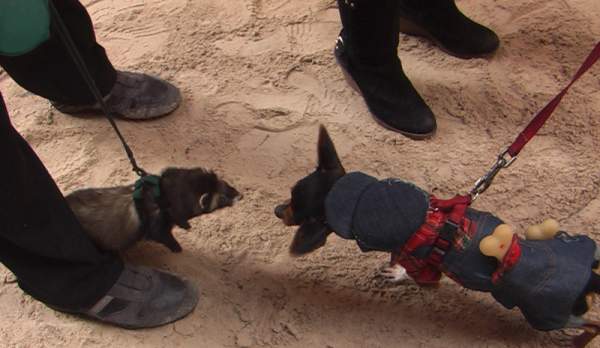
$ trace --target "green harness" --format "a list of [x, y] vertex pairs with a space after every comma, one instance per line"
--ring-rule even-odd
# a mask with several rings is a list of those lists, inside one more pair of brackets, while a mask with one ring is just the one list
[[51, 22], [48, 4], [48, 0], [0, 0], [0, 55], [11, 56], [16, 56], [24, 54], [31, 51], [50, 38], [50, 26]]
[[161, 195], [160, 184], [160, 177], [155, 175], [148, 175], [144, 176], [137, 180], [134, 186], [133, 198], [136, 202], [143, 199], [143, 191], [145, 187], [151, 189], [152, 195], [157, 201]]
[[134, 205], [141, 222], [139, 228], [144, 234], [147, 233], [149, 223], [149, 219], [144, 208], [143, 203], [144, 191], [150, 190], [153, 198], [159, 207], [161, 216], [164, 216], [165, 213], [160, 203], [161, 202], [160, 197], [161, 193], [160, 186], [160, 177], [155, 175], [147, 175], [142, 177], [135, 182], [133, 196]]

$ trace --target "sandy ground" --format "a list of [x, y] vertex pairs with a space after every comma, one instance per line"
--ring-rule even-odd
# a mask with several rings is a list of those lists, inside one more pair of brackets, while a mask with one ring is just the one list
[[[273, 205], [287, 198], [291, 184], [314, 168], [318, 123], [324, 123], [332, 134], [346, 168], [384, 177], [402, 177], [444, 197], [467, 190], [487, 168], [498, 151], [512, 140], [527, 120], [567, 82], [600, 35], [600, 3], [596, 0], [457, 1], [465, 12], [496, 30], [503, 44], [493, 59], [458, 60], [443, 53], [424, 40], [402, 36], [399, 52], [408, 75], [439, 118], [438, 136], [428, 141], [415, 142], [379, 127], [369, 115], [360, 97], [348, 88], [330, 53], [340, 26], [334, 1], [248, 0], [85, 0], [100, 38], [118, 68], [152, 73], [177, 83], [184, 95], [184, 105], [170, 117], [151, 123], [120, 123], [143, 167], [156, 172], [168, 165], [211, 167], [242, 189], [246, 197], [238, 206], [193, 221], [193, 230], [175, 232], [186, 251], [176, 255], [157, 245], [143, 243], [126, 255], [131, 260], [168, 269], [195, 280], [201, 290], [201, 300], [195, 312], [183, 321], [158, 329], [132, 332], [100, 325], [52, 311], [23, 293], [15, 284], [3, 284], [2, 278], [11, 276], [8, 270], [0, 268], [0, 346], [5, 347], [366, 347], [549, 347], [565, 345], [572, 332], [539, 333], [529, 328], [519, 312], [505, 310], [488, 295], [467, 291], [447, 281], [437, 291], [424, 290], [410, 284], [392, 286], [384, 284], [374, 275], [389, 256], [382, 254], [360, 254], [356, 245], [331, 237], [327, 246], [309, 257], [294, 260], [286, 253], [293, 231], [282, 226], [272, 213]], [[475, 206], [495, 213], [520, 228], [553, 216], [569, 231], [586, 233], [600, 241], [600, 174], [597, 167], [600, 159], [600, 67], [595, 68], [574, 87], [560, 108], [511, 169], [502, 173], [489, 191]], [[65, 193], [83, 187], [131, 183], [135, 178], [108, 123], [102, 119], [77, 119], [55, 112], [46, 101], [19, 88], [4, 74], [0, 74], [0, 84], [15, 124], [39, 154]]]

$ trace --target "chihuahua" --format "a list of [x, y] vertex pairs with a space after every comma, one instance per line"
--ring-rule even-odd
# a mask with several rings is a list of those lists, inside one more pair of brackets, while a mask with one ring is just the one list
[[135, 185], [106, 188], [92, 188], [75, 191], [66, 196], [67, 201], [85, 231], [97, 246], [103, 250], [120, 251], [127, 249], [140, 240], [145, 239], [161, 243], [174, 252], [181, 252], [182, 248], [172, 234], [172, 230], [175, 225], [185, 229], [191, 228], [188, 220], [201, 215], [209, 213], [221, 208], [231, 206], [242, 197], [238, 191], [214, 173], [200, 168], [187, 169], [175, 168], [166, 168], [157, 179], [156, 187], [141, 185], [138, 199], [134, 199]]
[[[557, 232], [556, 236], [546, 240], [524, 240], [513, 234], [500, 247], [510, 247], [510, 252], [498, 259], [483, 253], [482, 240], [496, 237], [498, 226], [505, 226], [500, 219], [489, 213], [466, 208], [442, 251], [438, 245], [446, 226], [454, 226], [445, 220], [446, 215], [438, 208], [436, 198], [412, 184], [396, 179], [379, 180], [362, 173], [347, 173], [342, 165], [332, 141], [325, 128], [321, 126], [318, 143], [318, 165], [315, 171], [298, 181], [291, 190], [291, 199], [275, 208], [275, 214], [286, 226], [298, 226], [290, 248], [290, 253], [297, 256], [307, 254], [325, 245], [328, 237], [332, 232], [345, 239], [355, 240], [362, 251], [380, 251], [392, 253], [392, 262], [384, 274], [397, 279], [408, 273], [419, 285], [435, 285], [443, 273], [467, 288], [491, 293], [494, 298], [507, 308], [518, 307], [533, 327], [543, 331], [567, 328], [580, 328], [586, 331], [574, 340], [576, 346], [583, 347], [600, 332], [600, 323], [588, 320], [581, 317], [590, 309], [589, 298], [600, 291], [600, 276], [595, 272], [600, 254], [594, 241], [583, 235], [571, 236], [565, 232]], [[430, 262], [434, 253], [438, 261]], [[423, 242], [429, 238], [429, 244]]]

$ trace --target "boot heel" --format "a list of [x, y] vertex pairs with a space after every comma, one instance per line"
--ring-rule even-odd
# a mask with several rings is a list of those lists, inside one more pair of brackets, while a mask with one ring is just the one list
[[356, 82], [347, 71], [339, 60], [340, 59], [336, 59], [339, 66], [343, 74], [344, 78], [350, 87], [358, 93], [362, 95], [362, 94]]

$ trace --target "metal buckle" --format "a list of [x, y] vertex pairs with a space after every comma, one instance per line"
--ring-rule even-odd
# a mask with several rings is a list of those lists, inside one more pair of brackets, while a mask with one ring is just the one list
[[[447, 253], [452, 247], [454, 240], [455, 233], [458, 229], [458, 225], [451, 221], [447, 220], [444, 224], [438, 231], [438, 236], [432, 248], [431, 253], [437, 254], [439, 258], [433, 261], [435, 263], [442, 263]], [[446, 246], [438, 245], [440, 240], [443, 240], [446, 244]]]
[[493, 181], [496, 176], [502, 169], [507, 168], [512, 165], [517, 158], [517, 156], [509, 157], [508, 148], [499, 154], [495, 163], [488, 172], [477, 180], [473, 188], [469, 193], [472, 197], [472, 201], [475, 201], [479, 195], [486, 191], [491, 185]]
[[440, 238], [451, 244], [453, 243], [455, 234], [458, 229], [458, 225], [455, 223], [449, 220], [447, 220], [439, 231], [438, 234], [438, 238]]
[[440, 257], [442, 260], [446, 253], [446, 251], [442, 249], [437, 246], [434, 246], [432, 250], [432, 252], [436, 252]]

